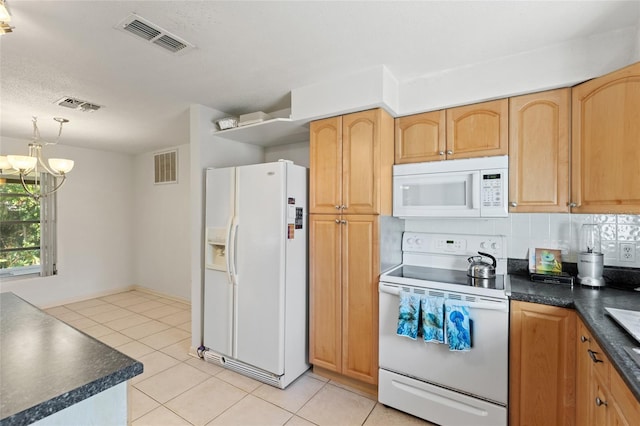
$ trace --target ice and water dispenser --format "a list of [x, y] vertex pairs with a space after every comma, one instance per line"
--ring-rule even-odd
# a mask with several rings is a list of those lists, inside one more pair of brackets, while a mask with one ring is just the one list
[[226, 259], [227, 253], [227, 228], [206, 227], [205, 257], [205, 264], [207, 268], [223, 271], [227, 271], [227, 263]]

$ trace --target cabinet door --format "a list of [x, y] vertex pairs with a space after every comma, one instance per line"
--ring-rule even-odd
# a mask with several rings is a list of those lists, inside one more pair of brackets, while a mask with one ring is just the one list
[[309, 314], [310, 328], [309, 332], [310, 346], [310, 363], [335, 372], [341, 372], [342, 364], [342, 312], [341, 275], [341, 234], [340, 215], [318, 215], [312, 214], [309, 218], [310, 287]]
[[342, 303], [343, 307], [343, 364], [342, 371], [344, 375], [372, 384], [377, 384], [378, 372], [378, 293], [379, 257], [378, 216], [366, 215], [343, 215], [345, 222], [342, 226], [343, 240]]
[[590, 394], [590, 402], [591, 406], [590, 415], [587, 425], [600, 426], [608, 426], [611, 416], [609, 407], [613, 405], [608, 388], [603, 382], [600, 376], [592, 370]]
[[640, 142], [640, 62], [630, 66], [574, 87], [572, 91], [572, 202], [578, 205], [571, 211], [575, 213], [640, 213]]
[[592, 366], [593, 362], [589, 355], [590, 343], [592, 337], [580, 319], [577, 320], [576, 353], [577, 360], [576, 365], [576, 425], [586, 425], [590, 424], [592, 406], [591, 399], [591, 382]]
[[510, 342], [510, 425], [573, 425], [575, 418], [575, 350], [576, 318], [574, 310], [523, 302], [512, 302], [511, 307]]
[[611, 368], [611, 376], [610, 383], [611, 395], [613, 402], [613, 406], [610, 410], [611, 417], [610, 422], [610, 426], [623, 426], [640, 425], [640, 404], [614, 368]]
[[379, 212], [379, 200], [378, 196], [379, 174], [378, 168], [380, 151], [380, 128], [378, 120], [378, 110], [370, 110], [343, 116], [343, 179], [342, 200], [345, 207], [342, 213], [374, 214]]
[[446, 110], [447, 130], [447, 158], [452, 159], [501, 155], [506, 155], [508, 151], [508, 99], [498, 100], [453, 108]]
[[446, 138], [446, 115], [445, 110], [442, 110], [397, 118], [395, 121], [395, 163], [399, 164], [441, 160], [445, 160]]
[[569, 151], [570, 89], [560, 89], [511, 98], [509, 102], [510, 135], [509, 140], [509, 190], [510, 212], [569, 212]]
[[325, 213], [332, 214], [339, 213], [342, 202], [342, 117], [334, 117], [315, 121], [310, 124], [310, 176], [309, 213]]

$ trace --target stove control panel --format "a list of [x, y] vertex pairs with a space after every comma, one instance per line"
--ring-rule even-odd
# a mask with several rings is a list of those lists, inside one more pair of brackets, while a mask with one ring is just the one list
[[476, 255], [478, 251], [488, 253], [498, 258], [506, 258], [506, 237], [497, 235], [436, 234], [426, 233], [404, 232], [403, 237], [402, 248], [403, 252], [460, 255]]

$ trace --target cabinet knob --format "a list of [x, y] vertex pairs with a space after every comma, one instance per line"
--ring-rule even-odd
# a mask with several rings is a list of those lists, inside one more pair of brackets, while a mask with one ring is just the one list
[[580, 206], [576, 203], [572, 202], [570, 204], [569, 202], [569, 207], [572, 208], [574, 208]]
[[452, 150], [448, 150], [445, 152], [449, 155], [452, 155], [453, 153], [453, 151]]
[[594, 363], [603, 362], [603, 360], [597, 358], [597, 352], [595, 352], [589, 349], [588, 351], [589, 355]]
[[606, 406], [608, 405], [606, 401], [602, 400], [598, 397], [596, 397], [595, 400], [596, 405], [599, 406]]
[[335, 208], [339, 210], [341, 208], [340, 205], [336, 205]]
[[347, 209], [347, 206], [346, 205], [342, 205], [341, 208], [343, 210]]
[[347, 220], [343, 220], [345, 219], [341, 220], [341, 224], [347, 224]]
[[517, 207], [518, 203], [517, 205], [517, 202], [512, 202], [510, 203], [511, 207]]
[[591, 340], [587, 337], [583, 335], [581, 336], [580, 337], [580, 341], [583, 343], [590, 341]]
[[335, 219], [335, 223], [338, 224], [340, 224], [340, 220], [339, 219]]
[[440, 151], [439, 150], [438, 155], [443, 156], [444, 156], [445, 152], [444, 151]]

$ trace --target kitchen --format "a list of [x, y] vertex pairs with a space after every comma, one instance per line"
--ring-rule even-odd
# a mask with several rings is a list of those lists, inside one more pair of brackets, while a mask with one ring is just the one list
[[[194, 318], [200, 318], [198, 310], [200, 295], [188, 283], [199, 280], [201, 259], [189, 256], [189, 250], [199, 254], [202, 245], [200, 223], [201, 199], [189, 195], [202, 193], [200, 170], [208, 167], [291, 158], [297, 164], [308, 165], [308, 145], [302, 140], [293, 145], [262, 148], [243, 144], [212, 134], [213, 120], [224, 117], [223, 113], [201, 105], [194, 105], [190, 110], [190, 144], [178, 146], [180, 176], [177, 185], [153, 186], [146, 178], [150, 170], [151, 151], [133, 156], [121, 153], [81, 149], [63, 145], [54, 148], [57, 155], [75, 158], [79, 166], [59, 196], [61, 262], [60, 275], [49, 278], [3, 283], [3, 289], [14, 291], [39, 306], [52, 306], [55, 302], [77, 300], [119, 289], [125, 283], [132, 283], [187, 300], [191, 300]], [[473, 103], [480, 100], [568, 85], [607, 73], [630, 63], [626, 52], [638, 52], [627, 40], [625, 30], [607, 36], [619, 42], [607, 44], [602, 39], [557, 45], [544, 51], [534, 51], [522, 58], [500, 59], [477, 65], [475, 69], [461, 68], [430, 78], [421, 78], [399, 87], [402, 111], [408, 113]], [[577, 229], [585, 217], [571, 214], [520, 213], [503, 220], [493, 219], [477, 222], [455, 220], [445, 221], [413, 221], [405, 223], [405, 230], [421, 232], [445, 232], [484, 233], [477, 228], [489, 229], [489, 233], [508, 235], [509, 258], [525, 259], [527, 247], [564, 242], [571, 252], [572, 244], [577, 244]], [[302, 121], [360, 110], [383, 103], [397, 105], [395, 97], [386, 95], [393, 86], [393, 76], [389, 70], [381, 66], [293, 90], [290, 115]], [[560, 57], [565, 61], [573, 61], [561, 69], [536, 68], [530, 64], [548, 64], [548, 60], [537, 62], [535, 58]], [[603, 60], [596, 64], [582, 56], [566, 53], [585, 49]], [[22, 141], [13, 143], [3, 137], [3, 151], [20, 151], [24, 146]], [[96, 226], [96, 222], [111, 223], [123, 232], [113, 233], [109, 227]], [[107, 193], [98, 193], [92, 189], [101, 184]], [[201, 332], [194, 320], [194, 336]], [[53, 286], [57, 289], [55, 296], [47, 289]], [[86, 277], [92, 277], [91, 285], [85, 285]], [[159, 268], [159, 263], [174, 267]], [[193, 348], [200, 344], [194, 337]], [[81, 246], [70, 241], [83, 241]], [[620, 220], [618, 216], [606, 220]]]

